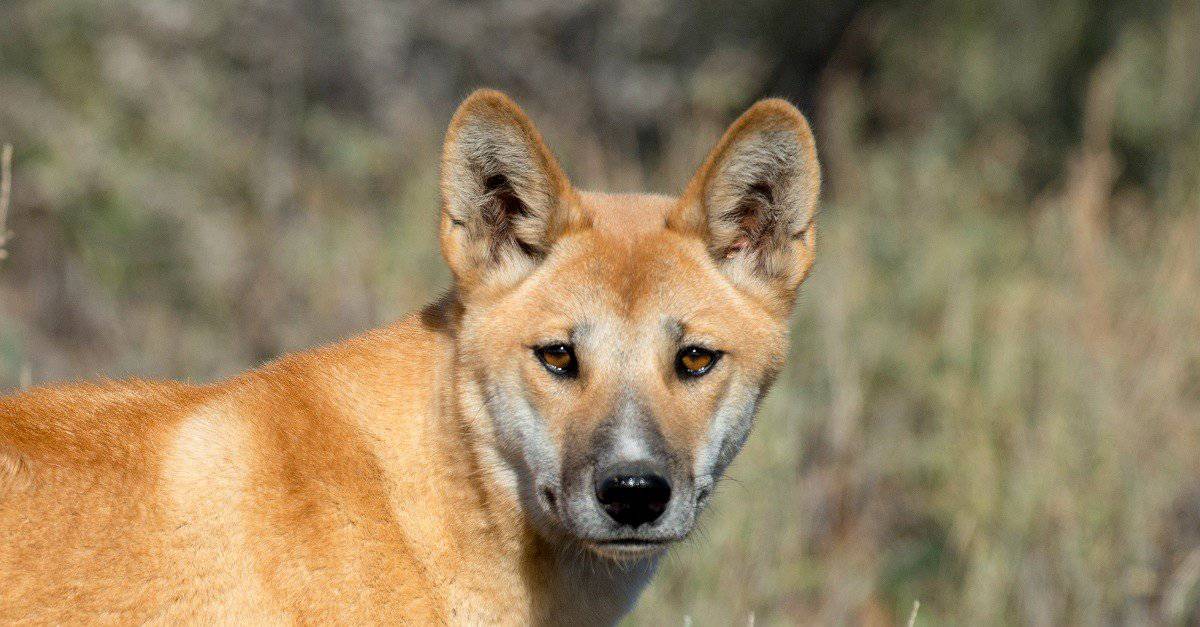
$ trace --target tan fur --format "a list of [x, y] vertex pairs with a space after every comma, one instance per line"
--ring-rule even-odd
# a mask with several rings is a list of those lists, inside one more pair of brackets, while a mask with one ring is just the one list
[[[512, 418], [493, 406], [509, 392], [534, 412], [564, 467], [587, 456], [593, 433], [634, 398], [676, 456], [689, 461], [731, 453], [713, 441], [724, 406], [754, 406], [781, 365], [792, 294], [812, 263], [812, 220], [817, 180], [811, 137], [801, 115], [780, 100], [759, 105], [734, 125], [681, 198], [598, 194], [575, 192], [526, 116], [502, 94], [480, 91], [465, 102], [451, 123], [443, 165], [442, 248], [457, 281], [447, 297], [402, 321], [338, 344], [292, 355], [230, 380], [205, 386], [129, 381], [47, 387], [0, 399], [0, 621], [207, 623], [611, 623], [627, 609], [654, 565], [651, 558], [634, 562], [570, 543], [531, 515], [520, 473], [502, 433]], [[702, 380], [685, 384], [674, 378], [664, 320], [680, 320], [690, 337], [707, 338], [727, 351], [720, 368]], [[530, 354], [530, 346], [577, 331], [581, 323], [590, 330], [585, 376], [572, 383], [552, 378]], [[755, 221], [746, 211], [774, 211], [767, 221], [786, 225], [786, 234], [740, 231], [722, 210], [763, 176], [780, 189], [781, 208], [746, 205], [737, 219]], [[728, 461], [713, 459], [715, 477]]]

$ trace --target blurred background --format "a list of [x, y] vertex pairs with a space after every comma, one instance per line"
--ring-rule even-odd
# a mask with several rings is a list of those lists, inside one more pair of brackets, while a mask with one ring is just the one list
[[800, 295], [789, 364], [696, 540], [672, 553], [630, 624], [903, 624], [919, 599], [918, 624], [1193, 624], [1200, 619], [1200, 4], [1193, 0], [743, 1], [507, 0], [444, 3], [367, 0], [5, 0], [0, 3], [0, 141], [15, 145], [7, 259], [0, 260], [0, 390], [87, 376], [218, 379], [292, 350], [347, 336], [417, 309], [449, 284], [435, 243], [437, 159], [443, 130], [457, 102], [477, 85], [506, 89], [532, 114], [573, 179], [583, 188], [677, 192], [734, 115], [759, 97], [779, 94], [798, 104], [813, 122], [826, 174], [817, 269]]

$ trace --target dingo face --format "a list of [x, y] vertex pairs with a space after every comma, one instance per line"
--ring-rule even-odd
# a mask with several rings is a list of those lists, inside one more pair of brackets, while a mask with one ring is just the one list
[[812, 224], [820, 179], [809, 126], [794, 107], [776, 99], [757, 103], [730, 128], [680, 198], [575, 192], [527, 117], [505, 95], [485, 91], [474, 94], [460, 108], [451, 125], [444, 151], [442, 245], [463, 307], [458, 335], [460, 383], [478, 405], [470, 408], [494, 434], [492, 456], [536, 528], [546, 536], [574, 541], [601, 555], [621, 560], [651, 555], [690, 533], [715, 484], [744, 442], [759, 403], [780, 367], [786, 350], [787, 321], [796, 290], [812, 266], [815, 235]]

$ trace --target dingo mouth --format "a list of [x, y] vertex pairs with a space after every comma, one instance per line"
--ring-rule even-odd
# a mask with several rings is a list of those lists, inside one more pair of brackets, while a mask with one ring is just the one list
[[632, 538], [620, 538], [622, 539], [596, 540], [587, 542], [588, 546], [595, 552], [604, 556], [616, 559], [632, 559], [647, 556], [664, 551], [669, 545], [673, 544], [674, 540], [659, 539], [661, 540]]

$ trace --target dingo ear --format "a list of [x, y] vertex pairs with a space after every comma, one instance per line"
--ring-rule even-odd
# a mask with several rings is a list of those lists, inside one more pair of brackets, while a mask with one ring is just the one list
[[581, 220], [576, 197], [562, 171], [528, 117], [505, 94], [490, 90], [477, 90], [461, 104], [451, 122], [443, 149], [441, 180], [442, 204], [441, 239], [443, 254], [461, 287], [468, 289], [484, 281], [514, 281], [524, 276], [547, 254], [552, 243]]
[[668, 217], [668, 227], [703, 238], [717, 263], [738, 284], [764, 285], [791, 304], [792, 295], [812, 267], [815, 239], [813, 223], [820, 182], [820, 172], [812, 134], [804, 116], [788, 102], [776, 98], [757, 102], [732, 124], [691, 181], [677, 208]]

